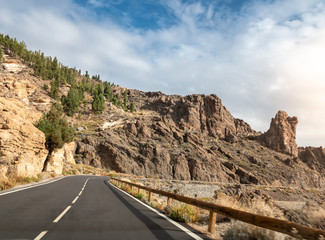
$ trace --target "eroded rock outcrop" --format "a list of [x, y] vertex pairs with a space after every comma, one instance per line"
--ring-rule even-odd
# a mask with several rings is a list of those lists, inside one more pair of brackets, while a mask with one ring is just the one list
[[141, 109], [150, 110], [159, 113], [162, 118], [162, 121], [167, 125], [169, 129], [177, 127], [182, 130], [201, 132], [204, 135], [208, 135], [220, 138], [224, 138], [228, 135], [245, 135], [254, 134], [255, 132], [249, 125], [242, 120], [233, 118], [233, 117], [226, 107], [222, 105], [222, 100], [213, 94], [209, 95], [204, 95], [194, 94], [183, 97], [178, 95], [166, 95], [160, 92], [152, 92], [144, 93], [133, 89], [130, 93], [130, 99], [137, 103], [137, 108]]
[[298, 123], [297, 117], [289, 117], [287, 113], [283, 111], [279, 111], [276, 115], [272, 120], [270, 125], [270, 129], [259, 138], [265, 145], [265, 146], [277, 151], [297, 157], [298, 155], [298, 150], [296, 140], [296, 127]]
[[48, 151], [45, 148], [45, 135], [33, 125], [42, 115], [42, 114], [30, 108], [23, 102], [17, 99], [6, 99], [0, 96], [0, 163], [1, 169], [0, 173], [4, 179], [6, 174], [10, 174], [18, 176], [33, 176], [42, 171], [44, 162], [47, 156]]
[[63, 147], [59, 149], [55, 149], [49, 157], [49, 160], [47, 164], [46, 171], [48, 172], [52, 172], [58, 175], [63, 173], [62, 172], [65, 164], [75, 164], [74, 155], [76, 149], [76, 145], [75, 141], [70, 143], [65, 143]]

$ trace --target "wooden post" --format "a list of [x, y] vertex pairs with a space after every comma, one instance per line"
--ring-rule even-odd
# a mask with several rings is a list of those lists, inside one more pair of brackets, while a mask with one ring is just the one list
[[216, 213], [212, 211], [210, 211], [209, 215], [209, 219], [208, 232], [213, 233], [214, 233], [215, 229], [216, 217]]
[[171, 206], [172, 202], [172, 198], [169, 198], [168, 196], [167, 202], [167, 206]]
[[149, 191], [148, 202], [151, 202], [152, 193], [153, 192]]

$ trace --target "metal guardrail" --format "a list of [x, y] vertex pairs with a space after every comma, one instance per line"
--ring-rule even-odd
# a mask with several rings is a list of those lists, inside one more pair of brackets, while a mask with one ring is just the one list
[[203, 201], [193, 198], [187, 197], [164, 191], [143, 186], [133, 183], [114, 178], [111, 178], [112, 183], [123, 186], [123, 185], [127, 185], [138, 188], [138, 190], [142, 189], [148, 192], [148, 202], [151, 202], [152, 193], [158, 194], [163, 196], [168, 197], [167, 204], [170, 204], [170, 200], [174, 199], [209, 211], [209, 220], [208, 231], [213, 233], [215, 229], [216, 213], [241, 221], [260, 227], [279, 232], [295, 237], [299, 239], [310, 239], [317, 240], [325, 238], [325, 231], [320, 229], [316, 229], [305, 226], [292, 222], [284, 220], [272, 218], [243, 211], [223, 206], [208, 202]]

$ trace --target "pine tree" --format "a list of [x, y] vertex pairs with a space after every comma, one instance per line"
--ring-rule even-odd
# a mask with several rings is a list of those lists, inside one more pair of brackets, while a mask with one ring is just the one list
[[130, 111], [133, 112], [131, 113], [135, 112], [135, 105], [133, 100], [131, 103]]
[[126, 112], [127, 110], [127, 106], [128, 98], [127, 93], [128, 95], [128, 91], [127, 88], [124, 92], [124, 97], [123, 108]]
[[64, 117], [63, 107], [58, 103], [54, 103], [51, 108], [49, 112], [43, 116], [43, 117], [35, 126], [43, 132], [44, 132], [46, 139], [46, 147], [49, 151], [51, 153], [54, 149], [62, 147], [64, 143], [72, 141], [74, 136], [74, 128], [69, 125], [67, 121]]
[[49, 112], [43, 116], [43, 117], [35, 126], [45, 134], [46, 139], [45, 146], [49, 152], [48, 157], [45, 161], [43, 170], [46, 170], [47, 165], [49, 160], [49, 156], [50, 156], [54, 149], [61, 148], [66, 142], [70, 142], [73, 140], [74, 136], [75, 129], [69, 125], [67, 121], [64, 117], [63, 107], [58, 103], [54, 103], [51, 108]]
[[55, 80], [52, 80], [51, 84], [51, 88], [50, 95], [52, 98], [57, 99], [58, 97], [59, 89], [59, 85], [58, 81], [54, 79]]
[[92, 108], [95, 112], [96, 114], [100, 114], [105, 108], [105, 103], [103, 95], [103, 92], [101, 84], [99, 84], [98, 83], [97, 88], [94, 94], [94, 99], [92, 103]]
[[105, 98], [109, 101], [112, 101], [112, 97], [113, 93], [110, 85], [108, 82], [105, 82], [104, 85], [104, 94]]
[[68, 116], [71, 116], [79, 111], [79, 107], [81, 103], [81, 94], [78, 90], [76, 86], [72, 86], [69, 91], [67, 97], [63, 96], [61, 101], [62, 101], [63, 106], [64, 110]]
[[0, 64], [3, 60], [3, 54], [1, 46], [0, 49]]

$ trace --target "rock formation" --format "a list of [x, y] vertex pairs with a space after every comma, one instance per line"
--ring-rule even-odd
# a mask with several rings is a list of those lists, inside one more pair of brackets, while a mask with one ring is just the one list
[[8, 175], [19, 176], [34, 176], [42, 171], [45, 159], [46, 159], [48, 152], [45, 148], [45, 135], [33, 125], [42, 117], [43, 113], [36, 109], [41, 106], [43, 110], [49, 109], [52, 100], [42, 90], [43, 84], [41, 80], [31, 76], [32, 70], [22, 63], [19, 59], [14, 56], [5, 55], [5, 63], [2, 64], [2, 70], [0, 70], [0, 179], [5, 179]]
[[296, 142], [296, 128], [298, 121], [297, 117], [289, 117], [287, 113], [283, 111], [279, 111], [276, 115], [272, 120], [270, 125], [270, 129], [264, 134], [260, 138], [265, 145], [266, 146], [274, 150], [297, 157], [298, 155], [298, 150]]
[[299, 158], [303, 160], [310, 168], [315, 169], [319, 171], [324, 171], [325, 173], [325, 149], [322, 147], [317, 148], [315, 147], [306, 147], [304, 148], [299, 148]]
[[62, 174], [62, 171], [65, 164], [75, 164], [74, 155], [76, 149], [76, 145], [75, 141], [70, 143], [65, 143], [63, 147], [60, 149], [55, 149], [49, 157], [49, 160], [46, 169], [47, 172], [51, 172], [57, 174]]
[[0, 174], [1, 174], [0, 178], [5, 178], [7, 174], [10, 174], [18, 176], [33, 176], [42, 171], [44, 162], [47, 156], [48, 151], [45, 148], [45, 137], [43, 133], [36, 128], [33, 124], [35, 122], [43, 115], [27, 107], [25, 103], [17, 99], [6, 99], [0, 96]]
[[[220, 98], [213, 94], [208, 96], [195, 94], [186, 96], [184, 97], [176, 95], [166, 95], [160, 92], [151, 92], [145, 93], [135, 90], [130, 93], [130, 99], [137, 103], [137, 108], [158, 112], [162, 117], [167, 125], [172, 125], [182, 130], [193, 131], [199, 132], [202, 134], [220, 138], [225, 138], [228, 134], [241, 135], [245, 135], [254, 134], [255, 132], [247, 123], [239, 119], [235, 119], [222, 103]], [[169, 122], [165, 121], [168, 119]]]

